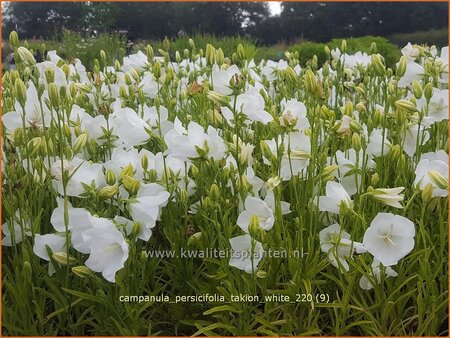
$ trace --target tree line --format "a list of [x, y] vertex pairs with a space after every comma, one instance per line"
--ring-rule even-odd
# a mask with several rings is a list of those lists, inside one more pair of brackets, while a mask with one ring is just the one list
[[355, 2], [351, 3], [329, 2], [282, 2], [280, 15], [271, 16], [267, 2], [154, 2], [150, 3], [122, 2], [107, 3], [103, 2], [11, 2], [2, 6], [3, 14], [3, 35], [5, 39], [11, 30], [17, 30], [23, 38], [59, 38], [65, 29], [92, 34], [106, 32], [126, 32], [129, 39], [159, 39], [197, 33], [207, 33], [219, 36], [241, 35], [252, 37], [261, 44], [268, 45], [281, 41], [290, 42], [300, 39], [324, 42], [333, 38], [372, 35], [384, 36], [396, 33], [405, 33], [448, 27], [448, 2]]

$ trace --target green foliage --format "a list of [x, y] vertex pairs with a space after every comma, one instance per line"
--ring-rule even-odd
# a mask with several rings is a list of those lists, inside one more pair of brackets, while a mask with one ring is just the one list
[[257, 49], [255, 57], [256, 60], [259, 61], [263, 59], [268, 60], [268, 59], [273, 60], [279, 60], [283, 58], [286, 50], [286, 46], [280, 45], [276, 45], [274, 46], [262, 46]]
[[302, 43], [293, 45], [287, 48], [290, 52], [298, 52], [299, 56], [300, 63], [303, 65], [309, 60], [313, 58], [314, 55], [316, 55], [319, 63], [324, 63], [327, 57], [324, 49], [326, 45], [322, 43], [308, 42], [304, 42]]
[[[376, 43], [377, 49], [377, 53], [381, 54], [385, 58], [386, 66], [392, 67], [398, 60], [401, 54], [400, 49], [386, 38], [374, 36], [366, 36], [362, 37], [346, 39], [347, 45], [347, 53], [350, 54], [356, 53], [358, 51], [365, 52], [370, 55], [371, 51], [370, 49], [373, 42]], [[340, 48], [343, 39], [333, 39], [327, 44], [330, 49]]]
[[420, 44], [435, 45], [438, 47], [443, 47], [448, 45], [448, 31], [447, 27], [442, 29], [434, 29], [426, 31], [420, 31], [409, 33], [404, 33], [389, 35], [388, 39], [400, 47], [404, 47], [408, 42]]

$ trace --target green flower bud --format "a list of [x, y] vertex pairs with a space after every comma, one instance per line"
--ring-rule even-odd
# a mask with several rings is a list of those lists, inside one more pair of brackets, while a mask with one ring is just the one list
[[329, 76], [330, 72], [330, 67], [328, 61], [324, 63], [322, 67], [322, 72], [324, 78], [325, 76], [325, 78]]
[[156, 170], [154, 169], [150, 169], [152, 170], [148, 170], [147, 175], [147, 177], [148, 181], [152, 183], [156, 182], [158, 178], [158, 174]]
[[340, 49], [342, 53], [346, 53], [347, 51], [347, 43], [345, 39], [343, 39], [341, 43], [341, 47]]
[[78, 136], [73, 146], [74, 155], [80, 152], [85, 146], [87, 142], [88, 138], [88, 134], [86, 133], [82, 133], [82, 134]]
[[66, 147], [64, 150], [64, 155], [66, 159], [70, 161], [71, 160], [73, 159], [73, 155], [74, 157], [73, 151], [70, 147]]
[[264, 157], [268, 159], [268, 160], [272, 162], [274, 159], [275, 158], [269, 146], [265, 141], [261, 140], [260, 143], [260, 145], [261, 151]]
[[379, 177], [378, 173], [375, 173], [371, 176], [370, 183], [372, 186], [377, 186], [377, 185], [379, 181]]
[[230, 98], [214, 91], [208, 91], [207, 94], [208, 99], [209, 99], [215, 103], [222, 106], [226, 106], [229, 104], [230, 100]]
[[423, 93], [422, 87], [419, 81], [418, 80], [414, 80], [412, 84], [412, 87], [413, 93], [416, 99], [420, 99], [422, 97]]
[[318, 82], [316, 77], [314, 73], [309, 69], [308, 69], [305, 74], [305, 86], [307, 91], [314, 94], [315, 93], [318, 86]]
[[181, 189], [180, 192], [179, 199], [180, 197], [180, 202], [185, 206], [187, 206], [189, 202], [189, 198], [188, 193], [186, 189]]
[[408, 113], [413, 113], [417, 111], [416, 105], [412, 102], [408, 100], [398, 100], [394, 102], [397, 109], [404, 111]]
[[263, 270], [258, 270], [256, 273], [257, 278], [259, 278], [263, 279], [267, 277], [267, 272]]
[[63, 130], [64, 134], [66, 137], [66, 138], [70, 140], [72, 137], [72, 131], [70, 127], [66, 122], [63, 126]]
[[54, 108], [58, 107], [60, 102], [60, 98], [58, 90], [55, 84], [54, 83], [50, 83], [48, 87], [48, 92], [49, 98], [51, 103]]
[[23, 267], [23, 271], [22, 269], [25, 279], [26, 277], [27, 281], [31, 281], [32, 273], [32, 266], [31, 264], [28, 260], [24, 262]]
[[57, 262], [62, 265], [71, 265], [76, 263], [77, 262], [76, 258], [69, 255], [68, 256], [66, 252], [55, 252], [54, 254], [53, 252], [52, 258]]
[[14, 131], [13, 137], [14, 143], [16, 146], [20, 148], [23, 144], [24, 140], [24, 130], [21, 128], [16, 128]]
[[26, 98], [26, 92], [27, 90], [25, 85], [21, 79], [19, 78], [17, 78], [14, 85], [17, 98], [21, 106], [23, 107], [25, 106]]
[[103, 65], [106, 65], [107, 61], [107, 57], [105, 52], [106, 51], [102, 50], [100, 52], [100, 59]]
[[98, 196], [99, 198], [104, 199], [108, 199], [114, 197], [119, 192], [119, 188], [117, 186], [109, 185], [104, 187], [99, 191]]
[[155, 64], [153, 66], [153, 74], [157, 80], [161, 77], [161, 64], [159, 62], [155, 62]]
[[370, 47], [370, 53], [372, 54], [376, 54], [377, 52], [377, 46], [375, 42], [372, 42], [371, 46]]
[[200, 240], [202, 236], [202, 232], [197, 232], [193, 234], [188, 238], [187, 245], [189, 246], [193, 246], [193, 245], [198, 243]]
[[407, 60], [405, 56], [402, 56], [397, 64], [396, 71], [396, 75], [399, 77], [403, 77], [406, 71], [407, 64]]
[[132, 177], [134, 174], [134, 169], [132, 165], [130, 164], [127, 165], [127, 166], [123, 168], [119, 176], [119, 181], [121, 181], [123, 177], [127, 176]]
[[133, 237], [137, 237], [140, 234], [142, 227], [140, 222], [137, 222], [133, 224], [131, 233]]
[[424, 204], [427, 204], [431, 202], [433, 195], [433, 187], [430, 183], [425, 186], [425, 187], [422, 191], [422, 199]]
[[41, 150], [43, 142], [41, 137], [35, 137], [29, 141], [27, 145], [28, 151], [29, 149], [30, 155], [28, 156], [31, 156], [38, 152], [40, 150]]
[[32, 53], [26, 48], [22, 46], [21, 46], [17, 48], [17, 50], [18, 54], [23, 63], [28, 66], [34, 66], [36, 63], [36, 61]]
[[146, 169], [147, 170], [149, 163], [148, 156], [144, 154], [142, 158], [141, 159], [141, 165], [145, 172]]
[[46, 80], [47, 83], [49, 84], [54, 82], [55, 74], [54, 70], [51, 68], [47, 68], [44, 73]]
[[438, 188], [448, 190], [448, 179], [446, 178], [440, 173], [439, 172], [434, 170], [430, 170], [429, 172], [428, 170], [428, 175], [431, 180]]
[[400, 145], [397, 144], [391, 148], [389, 153], [389, 157], [391, 161], [396, 161], [398, 159], [402, 152]]
[[72, 267], [71, 269], [74, 274], [81, 278], [86, 278], [90, 277], [93, 273], [88, 267], [84, 266], [75, 266], [77, 267]]
[[13, 48], [17, 48], [19, 45], [19, 39], [18, 35], [16, 31], [11, 31], [10, 35], [9, 36], [9, 40], [10, 44]]
[[371, 58], [371, 62], [374, 68], [377, 75], [379, 76], [383, 76], [385, 75], [386, 67], [383, 62], [379, 54], [373, 54]]
[[258, 215], [254, 214], [253, 214], [250, 220], [248, 227], [249, 234], [254, 238], [256, 238], [261, 228], [260, 227], [260, 221]]
[[106, 183], [109, 185], [114, 185], [116, 181], [116, 178], [114, 173], [111, 169], [107, 169], [106, 172]]
[[131, 195], [136, 195], [140, 188], [140, 181], [130, 176], [123, 176], [122, 179], [122, 183], [123, 185]]
[[216, 61], [219, 66], [223, 64], [224, 62], [224, 57], [225, 59], [223, 51], [220, 47], [216, 52]]
[[146, 47], [146, 52], [148, 60], [152, 60], [154, 56], [154, 51], [151, 45], [149, 43]]
[[214, 202], [218, 202], [220, 199], [220, 191], [217, 185], [216, 184], [212, 184], [211, 189], [210, 187], [209, 195], [213, 203]]
[[353, 107], [353, 103], [351, 101], [347, 101], [345, 104], [343, 111], [343, 114], [352, 117], [353, 115], [353, 111], [354, 111]]
[[356, 152], [359, 152], [361, 149], [361, 137], [358, 133], [354, 133], [352, 136], [352, 145]]
[[198, 167], [194, 164], [192, 166], [191, 164], [190, 172], [191, 170], [191, 174], [194, 179], [198, 177], [199, 173], [199, 171]]
[[426, 84], [424, 88], [424, 95], [427, 101], [428, 103], [433, 95], [433, 84], [430, 82]]
[[119, 91], [119, 96], [122, 98], [126, 99], [128, 96], [127, 90], [125, 86], [121, 85], [123, 86], [120, 86]]

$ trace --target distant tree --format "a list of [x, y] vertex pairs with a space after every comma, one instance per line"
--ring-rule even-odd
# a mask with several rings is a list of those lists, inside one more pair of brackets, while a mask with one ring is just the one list
[[283, 39], [291, 40], [298, 38], [305, 38], [311, 40], [324, 42], [336, 37], [372, 35], [385, 35], [447, 27], [448, 17], [448, 4], [441, 2], [362, 2], [317, 2], [313, 3], [301, 2], [283, 2], [280, 18]]
[[78, 30], [80, 26], [83, 26], [83, 10], [84, 4], [80, 2], [31, 2], [15, 2], [10, 3], [8, 16], [3, 24], [7, 34], [12, 30], [18, 30], [22, 37], [29, 38], [42, 36], [47, 38], [61, 33], [63, 29]]

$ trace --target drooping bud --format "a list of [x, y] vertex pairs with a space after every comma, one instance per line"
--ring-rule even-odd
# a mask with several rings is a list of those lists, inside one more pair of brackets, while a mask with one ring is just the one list
[[57, 262], [62, 265], [71, 265], [76, 263], [77, 262], [76, 258], [69, 255], [68, 256], [66, 252], [55, 252], [54, 254], [53, 252], [52, 258]]
[[428, 173], [428, 175], [431, 180], [439, 189], [443, 189], [448, 190], [448, 179], [443, 176], [442, 174], [437, 171], [433, 170], [429, 170]]
[[84, 266], [75, 266], [77, 267], [72, 267], [72, 269], [71, 269], [74, 274], [81, 278], [86, 278], [90, 277], [93, 273], [88, 267]]

